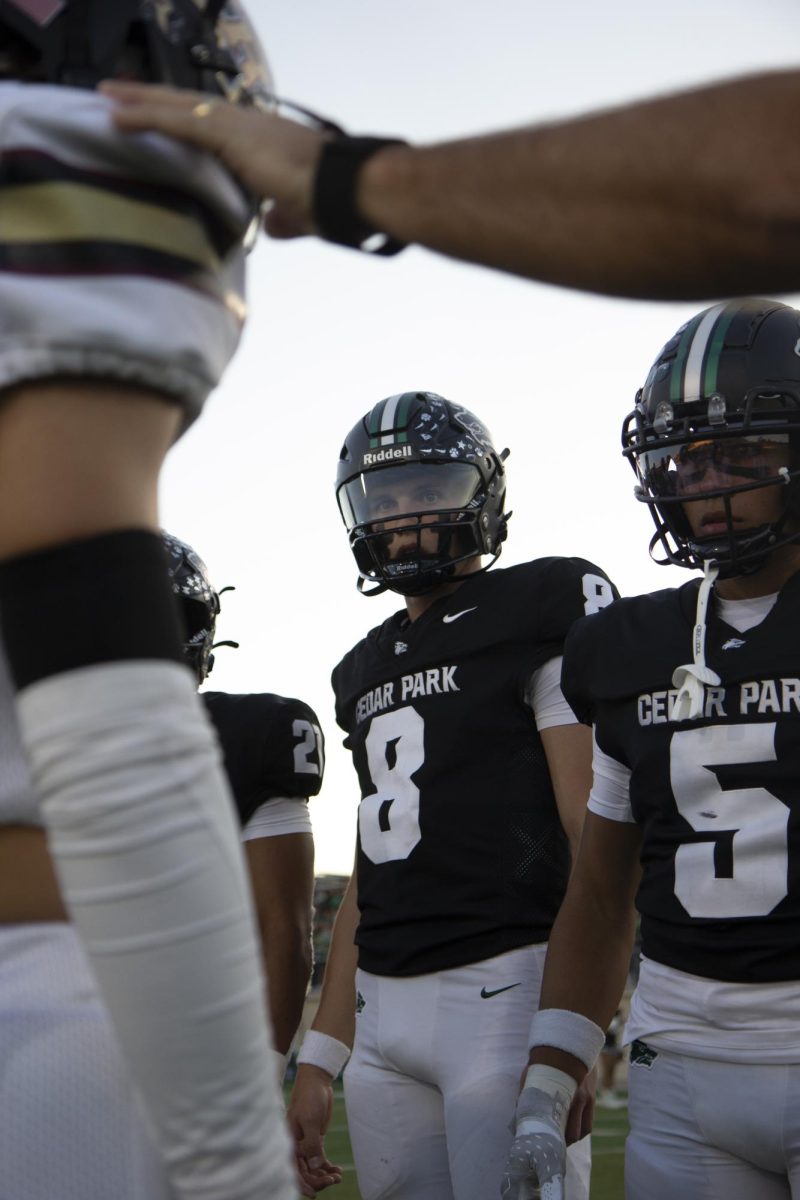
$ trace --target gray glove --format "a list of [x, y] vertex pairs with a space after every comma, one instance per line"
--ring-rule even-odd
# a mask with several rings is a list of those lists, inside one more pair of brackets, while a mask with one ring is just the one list
[[515, 1136], [510, 1148], [501, 1185], [501, 1200], [564, 1200], [564, 1179], [566, 1168], [566, 1146], [564, 1130], [570, 1099], [566, 1092], [554, 1096], [538, 1088], [528, 1086], [523, 1089], [517, 1103], [515, 1123]]

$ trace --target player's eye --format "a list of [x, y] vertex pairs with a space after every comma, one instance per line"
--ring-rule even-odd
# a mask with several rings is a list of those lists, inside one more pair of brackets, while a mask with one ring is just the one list
[[393, 497], [387, 495], [374, 498], [370, 503], [371, 513], [376, 516], [384, 515], [388, 515], [397, 509], [397, 504]]
[[768, 452], [768, 444], [761, 441], [753, 442], [743, 441], [741, 442], [731, 442], [721, 450], [721, 459], [737, 463], [743, 463], [755, 461]]
[[417, 492], [416, 497], [417, 502], [423, 506], [432, 508], [438, 506], [445, 498], [443, 493], [440, 489], [432, 488], [421, 489]]
[[707, 441], [681, 447], [676, 456], [675, 463], [677, 469], [683, 475], [705, 471], [716, 458], [714, 443]]

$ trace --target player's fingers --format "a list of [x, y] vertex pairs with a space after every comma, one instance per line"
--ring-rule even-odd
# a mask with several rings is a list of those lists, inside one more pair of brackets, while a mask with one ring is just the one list
[[316, 1195], [316, 1190], [313, 1185], [303, 1179], [302, 1175], [298, 1169], [297, 1176], [297, 1185], [301, 1196], [308, 1197], [313, 1199]]
[[342, 1174], [341, 1169], [330, 1164], [326, 1161], [313, 1167], [302, 1155], [297, 1155], [297, 1166], [300, 1177], [304, 1184], [318, 1191], [341, 1182]]
[[204, 101], [209, 101], [209, 95], [205, 93], [173, 88], [165, 85], [147, 84], [116, 80], [104, 80], [99, 85], [99, 90], [124, 106], [133, 106], [146, 103], [157, 104], [160, 108], [171, 107], [178, 109], [191, 109]]
[[178, 93], [177, 97], [167, 89], [155, 89], [133, 93], [120, 93], [114, 84], [104, 89], [119, 104], [112, 111], [112, 118], [118, 127], [128, 132], [155, 131], [212, 151], [220, 151], [231, 133], [235, 133], [245, 121], [265, 114], [245, 113], [221, 99], [217, 100], [198, 93]]
[[271, 237], [277, 239], [289, 239], [307, 235], [314, 231], [308, 220], [293, 212], [289, 212], [277, 205], [273, 205], [264, 215], [262, 224], [265, 232]]

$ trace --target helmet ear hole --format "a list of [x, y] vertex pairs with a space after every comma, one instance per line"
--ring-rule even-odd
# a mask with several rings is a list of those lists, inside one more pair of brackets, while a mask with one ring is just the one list
[[209, 628], [209, 618], [214, 616], [209, 607], [200, 601], [189, 598], [182, 597], [180, 606], [183, 618], [185, 632], [187, 639], [191, 640]]

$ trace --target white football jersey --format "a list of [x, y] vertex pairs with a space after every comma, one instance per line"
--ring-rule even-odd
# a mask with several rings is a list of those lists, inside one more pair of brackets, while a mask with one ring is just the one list
[[219, 163], [208, 155], [155, 134], [129, 135], [117, 131], [110, 118], [111, 101], [95, 91], [6, 82], [0, 86], [0, 387], [60, 374], [110, 377], [175, 395], [185, 406], [188, 424], [218, 381], [237, 345], [245, 315], [244, 244], [253, 213], [252, 204]]

